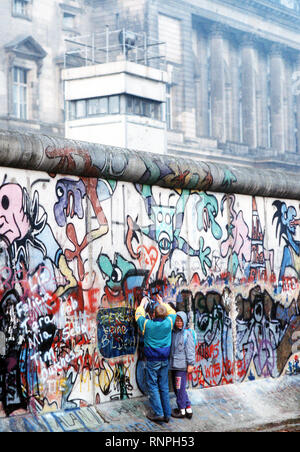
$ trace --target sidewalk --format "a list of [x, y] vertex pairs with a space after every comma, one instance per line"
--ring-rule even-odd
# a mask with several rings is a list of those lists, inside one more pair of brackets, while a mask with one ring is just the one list
[[[171, 419], [169, 423], [157, 424], [150, 421], [145, 417], [149, 406], [146, 397], [112, 402], [68, 411], [58, 411], [35, 415], [16, 416], [0, 419], [0, 432], [148, 432], [167, 432], [172, 433], [191, 432], [270, 431], [278, 426], [287, 424], [294, 425], [300, 422], [300, 375], [286, 376], [277, 379], [265, 379], [234, 385], [221, 386], [212, 388], [190, 390], [189, 393], [193, 407], [194, 414], [192, 419]], [[176, 404], [174, 394], [171, 392], [171, 404], [173, 408]]]

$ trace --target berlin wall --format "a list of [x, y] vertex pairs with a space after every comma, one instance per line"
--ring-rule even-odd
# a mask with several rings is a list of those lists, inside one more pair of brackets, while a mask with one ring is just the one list
[[0, 131], [0, 381], [0, 415], [5, 416], [25, 412], [37, 413], [85, 406], [142, 396], [145, 392], [143, 342], [134, 320], [134, 311], [140, 299], [142, 289], [160, 292], [164, 300], [187, 312], [190, 324], [197, 333], [196, 363], [189, 386], [197, 390], [223, 384], [245, 384], [250, 380], [299, 373], [300, 303], [299, 291], [300, 253], [300, 177], [283, 171], [247, 169], [65, 140], [46, 136]]

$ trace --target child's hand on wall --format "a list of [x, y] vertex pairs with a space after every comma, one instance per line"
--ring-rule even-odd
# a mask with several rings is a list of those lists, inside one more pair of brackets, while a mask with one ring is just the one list
[[193, 372], [194, 366], [190, 365], [188, 365], [187, 370], [188, 375], [189, 374]]

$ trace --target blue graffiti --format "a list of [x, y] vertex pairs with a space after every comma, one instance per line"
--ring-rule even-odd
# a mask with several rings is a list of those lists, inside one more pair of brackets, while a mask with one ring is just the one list
[[135, 321], [134, 320], [134, 310], [129, 308], [119, 307], [120, 308], [104, 309], [98, 311], [97, 320], [98, 347], [102, 356], [106, 358], [112, 358], [135, 353], [137, 341]]

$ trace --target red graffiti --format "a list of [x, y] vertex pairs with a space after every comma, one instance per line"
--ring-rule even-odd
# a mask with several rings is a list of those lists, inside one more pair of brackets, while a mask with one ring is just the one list
[[98, 299], [96, 296], [100, 291], [100, 289], [98, 288], [93, 288], [88, 291], [88, 298], [90, 310], [93, 312], [98, 308], [98, 303], [99, 305]]
[[68, 223], [66, 230], [67, 237], [71, 241], [74, 246], [74, 250], [67, 249], [65, 252], [65, 256], [68, 261], [77, 260], [78, 274], [80, 281], [84, 281], [83, 280], [85, 276], [84, 264], [81, 256], [81, 252], [94, 240], [106, 234], [108, 230], [108, 225], [107, 220], [98, 199], [96, 188], [97, 188], [97, 179], [89, 178], [91, 179], [82, 179], [86, 187], [86, 192], [89, 199], [91, 203], [98, 222], [99, 227], [88, 232], [85, 236], [81, 243], [78, 242], [77, 234], [74, 226], [72, 223]]
[[151, 267], [150, 268], [149, 274], [147, 278], [146, 284], [147, 284], [158, 259], [158, 251], [154, 246], [150, 246], [149, 248], [144, 245], [139, 245], [137, 249], [139, 262], [139, 263], [142, 269]]
[[74, 252], [68, 248], [65, 252], [65, 256], [68, 261], [72, 261], [73, 259], [77, 259], [77, 263], [79, 279], [82, 281], [84, 278], [85, 274], [84, 269], [84, 265], [83, 261], [81, 257], [81, 252], [87, 245], [85, 238], [80, 245], [78, 242], [77, 235], [74, 225], [72, 223], [68, 223], [66, 230], [66, 234], [68, 238], [73, 244], [75, 248]]
[[299, 282], [297, 278], [295, 277], [283, 276], [282, 279], [282, 287], [283, 291], [285, 291], [294, 290], [299, 288]]
[[213, 378], [217, 377], [221, 374], [221, 370], [220, 363], [216, 363], [209, 366], [205, 366], [205, 378]]
[[200, 361], [204, 359], [217, 359], [217, 358], [219, 354], [219, 341], [218, 343], [209, 345], [208, 347], [205, 343], [196, 345], [196, 361]]
[[84, 162], [84, 166], [83, 171], [84, 173], [94, 177], [99, 177], [99, 170], [92, 164], [91, 157], [88, 151], [84, 149], [64, 148], [56, 148], [52, 146], [48, 146], [45, 150], [46, 156], [51, 159], [60, 158], [59, 162], [57, 164], [53, 169], [54, 173], [63, 173], [71, 174], [76, 172], [77, 165], [74, 157], [78, 156], [82, 158]]

